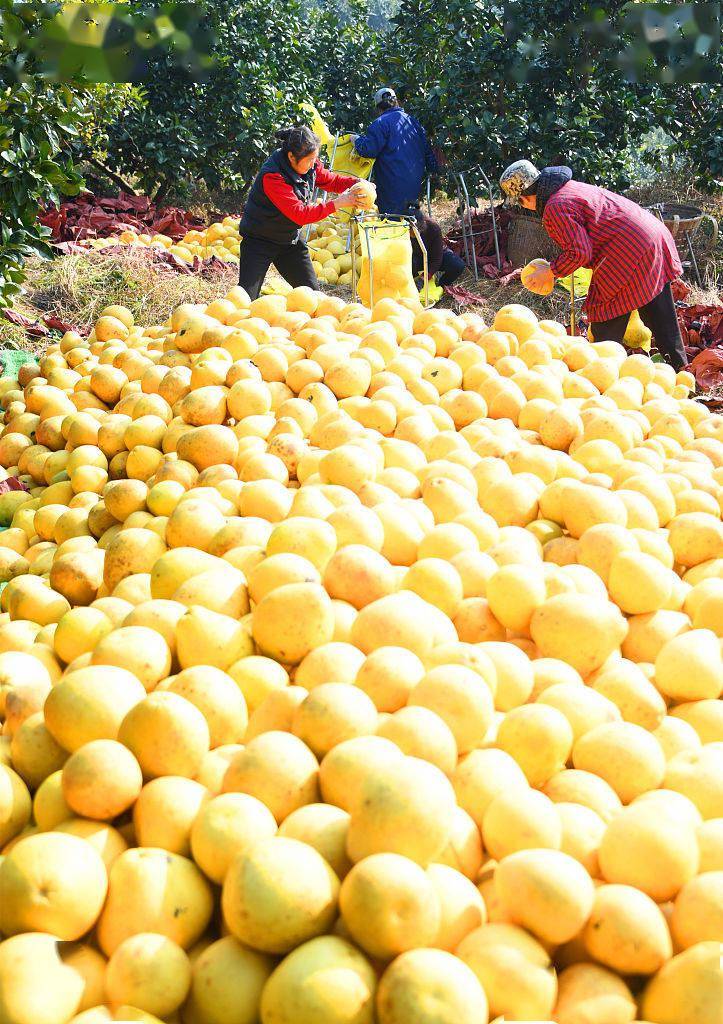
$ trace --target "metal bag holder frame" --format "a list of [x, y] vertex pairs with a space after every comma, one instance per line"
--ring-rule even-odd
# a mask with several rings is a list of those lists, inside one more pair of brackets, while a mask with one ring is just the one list
[[[329, 164], [329, 168], [333, 170], [337, 150], [339, 142], [340, 135], [338, 134], [334, 136], [334, 143]], [[312, 202], [316, 202], [320, 195], [326, 198], [328, 193], [315, 187], [315, 188], [312, 194]], [[311, 223], [307, 225], [303, 240], [308, 244], [312, 225]]]
[[424, 307], [429, 309], [429, 283], [427, 251], [417, 227], [416, 220], [413, 216], [401, 215], [388, 219], [380, 220], [378, 212], [364, 211], [351, 217], [352, 290], [352, 299], [355, 303], [358, 299], [357, 285], [358, 279], [354, 229], [365, 232], [368, 257], [370, 281], [369, 300], [370, 308], [374, 306], [373, 283], [373, 256], [369, 235], [394, 225], [405, 224], [413, 233], [422, 254], [424, 289]]
[[[462, 237], [466, 264], [472, 271], [476, 282], [480, 280], [476, 254], [475, 238], [488, 232], [475, 231], [472, 216], [472, 208], [466, 176], [474, 174], [480, 177], [485, 184], [488, 194], [497, 267], [501, 270], [502, 265], [493, 190], [492, 184], [481, 165], [477, 164], [464, 171], [450, 171], [449, 176], [453, 183], [457, 196], [460, 213]], [[431, 216], [431, 179], [427, 178], [427, 206]]]

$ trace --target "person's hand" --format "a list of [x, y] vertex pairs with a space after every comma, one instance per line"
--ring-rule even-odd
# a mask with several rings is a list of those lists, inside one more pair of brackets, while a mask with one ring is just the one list
[[539, 295], [548, 295], [553, 291], [555, 283], [555, 279], [550, 267], [549, 262], [538, 258], [524, 268], [521, 275], [522, 284], [528, 290]]
[[336, 210], [343, 208], [353, 208], [358, 204], [359, 196], [355, 186], [353, 186], [337, 196], [333, 201]]

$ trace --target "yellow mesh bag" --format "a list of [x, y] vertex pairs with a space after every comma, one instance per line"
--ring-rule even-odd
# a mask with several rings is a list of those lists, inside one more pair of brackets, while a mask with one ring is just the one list
[[412, 275], [412, 248], [408, 224], [381, 221], [365, 222], [374, 226], [374, 230], [366, 231], [360, 227], [361, 243], [361, 266], [358, 284], [359, 301], [368, 306], [384, 298], [401, 299], [419, 299]]
[[[310, 103], [304, 103], [303, 108], [310, 114], [312, 130], [316, 133], [327, 152], [329, 161], [329, 169], [336, 173], [352, 175], [366, 181], [370, 177], [375, 160], [361, 157], [356, 153], [352, 136], [347, 133], [336, 136], [332, 133], [316, 107]], [[348, 221], [354, 212], [346, 208], [337, 212], [338, 220]]]

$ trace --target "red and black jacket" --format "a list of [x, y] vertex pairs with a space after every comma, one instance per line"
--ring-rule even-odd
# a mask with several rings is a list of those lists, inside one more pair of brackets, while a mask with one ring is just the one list
[[323, 220], [335, 210], [333, 202], [310, 203], [315, 187], [337, 194], [344, 191], [356, 182], [356, 178], [329, 172], [319, 161], [303, 176], [293, 170], [283, 149], [276, 149], [262, 167], [253, 183], [244, 209], [239, 232], [244, 237], [252, 237], [284, 245], [293, 243], [298, 237], [300, 227]]

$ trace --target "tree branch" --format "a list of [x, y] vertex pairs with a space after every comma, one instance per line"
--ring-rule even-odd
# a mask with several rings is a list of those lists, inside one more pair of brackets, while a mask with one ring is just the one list
[[114, 184], [128, 193], [135, 196], [139, 194], [135, 188], [124, 178], [105, 165], [99, 160], [92, 156], [86, 154], [85, 158], [87, 162], [107, 176]]

